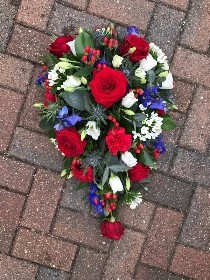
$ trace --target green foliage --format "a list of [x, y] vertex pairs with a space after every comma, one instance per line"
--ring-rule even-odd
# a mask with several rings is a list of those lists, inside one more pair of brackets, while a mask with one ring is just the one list
[[168, 131], [172, 130], [176, 128], [176, 124], [175, 123], [170, 115], [165, 114], [161, 116], [163, 119], [162, 129]]
[[49, 120], [45, 118], [41, 119], [41, 120], [39, 124], [39, 127], [43, 130], [47, 132], [53, 130], [54, 125], [54, 121], [50, 120], [52, 119]]
[[143, 113], [136, 113], [134, 117], [134, 119], [136, 123], [136, 127], [142, 127], [142, 121], [146, 119], [148, 117]]
[[74, 73], [74, 75], [78, 77], [83, 77], [81, 76], [86, 77], [87, 77], [91, 75], [93, 70], [93, 66], [91, 66], [87, 67], [81, 68]]
[[137, 158], [138, 162], [142, 163], [148, 166], [156, 169], [157, 167], [157, 163], [156, 165], [155, 159], [153, 159], [149, 153], [145, 150], [142, 150], [140, 154], [138, 154]]
[[155, 76], [156, 78], [154, 71], [153, 70], [149, 70], [148, 72], [147, 70], [146, 79], [151, 83], [153, 83], [155, 80]]
[[94, 48], [94, 42], [92, 34], [86, 32], [83, 32], [79, 33], [75, 40], [75, 48], [77, 57], [81, 59], [83, 55], [84, 51], [84, 48], [87, 46], [91, 46], [89, 47]]
[[88, 90], [84, 89], [76, 89], [75, 91], [71, 92], [66, 92], [62, 93], [62, 97], [66, 102], [69, 105], [74, 108], [78, 110], [84, 111], [86, 109], [85, 106], [85, 96], [84, 98], [85, 93], [88, 93]]
[[42, 60], [45, 65], [46, 65], [51, 69], [53, 69], [55, 65], [56, 64], [60, 61], [59, 60], [55, 55], [49, 53], [47, 54], [44, 56], [43, 56]]

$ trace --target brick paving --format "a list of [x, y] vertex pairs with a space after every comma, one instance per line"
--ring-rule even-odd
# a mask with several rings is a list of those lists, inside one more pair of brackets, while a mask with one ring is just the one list
[[[185, 0], [136, 0], [130, 1], [74, 0], [12, 0], [8, 1], [0, 0], [0, 97], [1, 101], [0, 118], [0, 280], [103, 280], [185, 280], [189, 279], [206, 280], [210, 279], [210, 157], [210, 107], [209, 103], [210, 57], [210, 11], [209, 1]], [[62, 180], [59, 175], [62, 167], [62, 158], [39, 127], [39, 117], [32, 104], [43, 100], [40, 91], [33, 84], [39, 69], [40, 57], [45, 51], [50, 41], [50, 35], [75, 30], [81, 25], [88, 27], [105, 23], [111, 19], [123, 35], [126, 24], [134, 24], [141, 28], [147, 38], [161, 46], [172, 62], [172, 70], [175, 80], [174, 96], [178, 107], [177, 112], [173, 113], [178, 125], [176, 131], [165, 135], [165, 139], [168, 152], [160, 161], [159, 170], [153, 174], [147, 191], [143, 192], [143, 202], [135, 212], [124, 206], [120, 208], [119, 215], [126, 227], [126, 234], [119, 242], [112, 242], [100, 236], [98, 216], [85, 205], [86, 190], [76, 191], [76, 182]]]

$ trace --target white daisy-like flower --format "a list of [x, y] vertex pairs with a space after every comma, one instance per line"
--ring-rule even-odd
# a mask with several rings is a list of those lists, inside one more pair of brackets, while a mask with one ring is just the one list
[[129, 205], [131, 209], [135, 209], [142, 201], [142, 196], [139, 192], [138, 195], [135, 199], [136, 200], [134, 200], [130, 203], [127, 204]]

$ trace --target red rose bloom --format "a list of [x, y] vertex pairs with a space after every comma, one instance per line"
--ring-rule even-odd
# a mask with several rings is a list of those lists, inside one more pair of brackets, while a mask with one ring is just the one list
[[63, 129], [59, 131], [56, 132], [56, 139], [58, 143], [58, 147], [61, 152], [67, 157], [75, 157], [79, 156], [83, 153], [87, 143], [85, 140], [81, 141], [81, 137], [79, 133], [73, 128], [69, 128], [67, 129]]
[[106, 145], [107, 145], [109, 150], [113, 155], [117, 155], [117, 151], [124, 152], [128, 151], [132, 143], [132, 138], [131, 134], [127, 134], [125, 133], [125, 129], [122, 127], [118, 127], [120, 128], [114, 128], [109, 131], [106, 137]]
[[130, 34], [125, 37], [124, 42], [121, 46], [120, 49], [120, 53], [123, 55], [127, 54], [129, 51], [129, 49], [135, 47], [136, 49], [133, 53], [129, 54], [129, 59], [133, 62], [137, 62], [146, 57], [148, 57], [147, 56], [149, 52], [149, 44], [144, 38], [134, 35]]
[[137, 163], [132, 169], [128, 171], [129, 177], [132, 182], [135, 182], [140, 181], [147, 178], [148, 177], [150, 172], [150, 168], [147, 166], [143, 164], [139, 163]]
[[93, 180], [93, 171], [92, 167], [90, 167], [86, 170], [88, 171], [83, 170], [81, 167], [82, 164], [81, 163], [79, 160], [73, 160], [72, 164], [71, 165], [71, 169], [73, 174], [73, 178], [74, 177], [79, 180], [83, 182], [92, 182]]
[[75, 38], [70, 35], [64, 35], [66, 36], [61, 36], [57, 38], [56, 39], [53, 43], [51, 43], [48, 49], [50, 53], [54, 54], [55, 55], [59, 58], [62, 57], [63, 54], [68, 52], [70, 51], [70, 47], [65, 43], [67, 43], [74, 40], [74, 39]]
[[109, 67], [105, 67], [105, 68], [98, 72], [98, 74], [95, 74], [92, 81], [89, 84], [93, 95], [97, 103], [101, 104], [102, 105], [107, 108], [111, 107], [113, 104], [125, 96], [126, 92], [127, 80], [125, 76], [121, 71], [115, 70]]
[[110, 239], [112, 239], [119, 240], [124, 233], [124, 227], [121, 222], [117, 221], [114, 222], [104, 221], [101, 226], [101, 231], [102, 235]]

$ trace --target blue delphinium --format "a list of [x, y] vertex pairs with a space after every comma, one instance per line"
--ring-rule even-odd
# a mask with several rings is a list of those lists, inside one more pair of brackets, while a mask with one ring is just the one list
[[61, 122], [57, 124], [54, 127], [57, 131], [62, 129], [65, 128], [67, 128], [76, 125], [76, 123], [82, 121], [82, 117], [81, 117], [78, 115], [74, 114], [74, 111], [69, 117], [68, 115], [69, 111], [67, 106], [65, 106], [60, 110], [58, 112], [57, 119]]
[[127, 27], [127, 33], [130, 35], [134, 35], [139, 36], [141, 32], [140, 31], [137, 27], [133, 26], [129, 26], [131, 27]]
[[143, 94], [139, 96], [139, 102], [146, 108], [155, 109], [164, 110], [164, 111], [166, 110], [165, 106], [165, 102], [160, 96], [158, 92], [159, 86], [153, 86], [149, 89], [145, 89]]
[[155, 148], [160, 150], [160, 154], [164, 154], [166, 152], [166, 148], [163, 141], [163, 135], [159, 135], [156, 139], [155, 144], [154, 142], [154, 146]]
[[46, 71], [46, 73], [39, 75], [36, 81], [35, 82], [36, 85], [40, 85], [41, 86], [44, 82], [47, 77], [48, 77], [48, 73]]
[[104, 215], [104, 208], [101, 202], [101, 197], [97, 194], [98, 188], [96, 184], [92, 183], [91, 182], [90, 188], [90, 192], [88, 197], [89, 199], [89, 201], [91, 205], [96, 211], [99, 215]]

